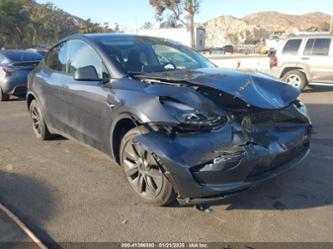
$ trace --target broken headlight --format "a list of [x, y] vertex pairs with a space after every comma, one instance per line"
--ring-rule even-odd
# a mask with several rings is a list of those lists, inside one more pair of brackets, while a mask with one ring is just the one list
[[279, 123], [287, 122], [300, 123], [311, 123], [310, 117], [308, 111], [306, 107], [301, 101], [298, 100], [294, 102], [294, 103], [287, 107], [281, 110], [273, 112], [273, 121]]
[[203, 112], [196, 109], [190, 106], [173, 99], [161, 99], [160, 102], [169, 113], [170, 114], [181, 123], [182, 127], [183, 128], [191, 130], [202, 129], [211, 129], [215, 127], [225, 125], [227, 118], [219, 115], [212, 112]]
[[299, 100], [297, 100], [295, 104], [295, 105], [300, 113], [309, 120], [310, 123], [312, 123], [309, 112], [305, 104]]

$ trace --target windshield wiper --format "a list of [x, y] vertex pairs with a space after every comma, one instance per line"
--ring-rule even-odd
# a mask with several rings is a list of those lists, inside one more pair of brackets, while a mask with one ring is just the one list
[[130, 76], [136, 76], [143, 75], [146, 73], [142, 72], [128, 72], [127, 74]]
[[181, 87], [185, 87], [194, 86], [193, 84], [187, 81], [182, 80], [176, 81], [178, 80], [170, 80], [163, 78], [155, 77], [151, 77], [148, 75], [138, 75], [135, 77], [143, 82], [150, 84], [160, 84], [176, 86]]

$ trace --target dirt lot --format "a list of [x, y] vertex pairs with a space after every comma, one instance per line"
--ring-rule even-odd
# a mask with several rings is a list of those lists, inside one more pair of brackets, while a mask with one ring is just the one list
[[178, 207], [160, 208], [145, 205], [132, 193], [124, 179], [122, 170], [104, 155], [71, 141], [62, 139], [45, 142], [38, 141], [33, 136], [29, 118], [24, 101], [13, 101], [0, 104], [0, 199], [10, 207], [40, 236], [44, 239], [61, 242], [72, 241], [86, 242], [133, 241], [195, 241], [254, 242], [277, 241], [289, 242], [293, 241], [304, 242], [333, 241], [333, 131], [333, 88], [329, 89], [318, 88], [314, 91], [305, 93], [301, 97], [308, 105], [314, 122], [315, 132], [313, 139], [312, 151], [308, 159], [298, 168], [271, 181], [259, 185], [251, 190], [213, 205], [210, 212], [201, 212], [192, 207]]

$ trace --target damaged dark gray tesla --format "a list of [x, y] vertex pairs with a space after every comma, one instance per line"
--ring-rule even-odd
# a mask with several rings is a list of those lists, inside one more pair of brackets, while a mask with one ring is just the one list
[[306, 157], [310, 150], [311, 122], [306, 108], [298, 99], [299, 91], [284, 83], [260, 73], [225, 70], [218, 69], [204, 57], [192, 50], [177, 43], [161, 39], [131, 35], [94, 34], [71, 36], [56, 44], [29, 77], [27, 100], [32, 119], [33, 129], [39, 139], [49, 139], [52, 134], [59, 134], [80, 141], [108, 154], [123, 167], [127, 179], [133, 190], [147, 202], [165, 206], [176, 198], [189, 202], [193, 201], [226, 196], [245, 190], [257, 183], [275, 176], [295, 166]]

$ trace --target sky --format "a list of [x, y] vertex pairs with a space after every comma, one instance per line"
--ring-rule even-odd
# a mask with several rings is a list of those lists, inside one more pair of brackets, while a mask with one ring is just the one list
[[[155, 24], [154, 10], [149, 4], [149, 0], [36, 0], [40, 3], [52, 2], [58, 7], [72, 14], [85, 19], [89, 18], [96, 22], [102, 23], [107, 22], [111, 26], [118, 22], [123, 29], [133, 29], [141, 27], [145, 22], [149, 21]], [[333, 0], [250, 0], [202, 0], [200, 12], [196, 18], [195, 22], [203, 22], [217, 16], [226, 15], [231, 15], [237, 17], [242, 17], [249, 14], [260, 11], [276, 11], [289, 14], [302, 14], [310, 12], [321, 11], [329, 14], [333, 14]]]

